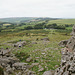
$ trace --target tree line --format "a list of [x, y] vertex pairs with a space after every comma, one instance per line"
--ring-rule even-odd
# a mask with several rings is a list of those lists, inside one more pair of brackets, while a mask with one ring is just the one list
[[69, 24], [62, 25], [58, 25], [55, 23], [46, 25], [46, 23], [44, 21], [43, 23], [39, 23], [33, 26], [28, 26], [23, 28], [27, 30], [34, 29], [66, 29], [66, 27], [72, 27], [74, 25], [67, 25]]

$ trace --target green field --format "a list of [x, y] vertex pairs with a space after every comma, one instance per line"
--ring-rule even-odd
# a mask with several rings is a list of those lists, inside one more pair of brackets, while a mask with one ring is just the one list
[[75, 19], [61, 19], [57, 20], [52, 20], [47, 23], [50, 24], [55, 23], [59, 25], [70, 24], [68, 25], [72, 24], [75, 24]]

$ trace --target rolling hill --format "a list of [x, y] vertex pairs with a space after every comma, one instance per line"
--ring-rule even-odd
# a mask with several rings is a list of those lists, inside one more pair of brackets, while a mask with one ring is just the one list
[[53, 18], [43, 17], [45, 18], [41, 17], [13, 17], [9, 18], [0, 18], [0, 21], [5, 22], [16, 23], [25, 22], [29, 22], [42, 20], [56, 20], [58, 18]]

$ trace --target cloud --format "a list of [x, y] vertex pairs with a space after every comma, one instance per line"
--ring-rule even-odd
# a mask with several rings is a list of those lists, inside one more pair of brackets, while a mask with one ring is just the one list
[[75, 0], [0, 0], [0, 18], [5, 17], [51, 17], [66, 18], [75, 18], [75, 14], [74, 16], [75, 10], [74, 11], [75, 7]]

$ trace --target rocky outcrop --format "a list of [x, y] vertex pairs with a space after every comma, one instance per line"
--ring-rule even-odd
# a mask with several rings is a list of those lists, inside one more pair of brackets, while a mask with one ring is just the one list
[[59, 45], [62, 47], [66, 47], [61, 49], [61, 54], [62, 54], [60, 67], [56, 69], [54, 74], [51, 73], [53, 72], [49, 71], [44, 72], [44, 74], [43, 75], [75, 75], [75, 24], [73, 27], [72, 34], [71, 32], [72, 37], [68, 40], [67, 41], [65, 40], [60, 42]]
[[75, 75], [75, 24], [73, 27], [72, 33], [72, 37], [68, 40], [65, 48], [61, 49], [61, 54], [62, 54], [60, 67], [56, 69], [55, 74], [53, 75]]
[[35, 75], [34, 72], [33, 72], [29, 70], [28, 69], [32, 66], [28, 65], [28, 63], [22, 63], [19, 61], [20, 60], [16, 58], [14, 54], [13, 55], [9, 49], [5, 50], [4, 49], [0, 49], [0, 72], [1, 74], [0, 75], [13, 75], [11, 74], [18, 75]]

